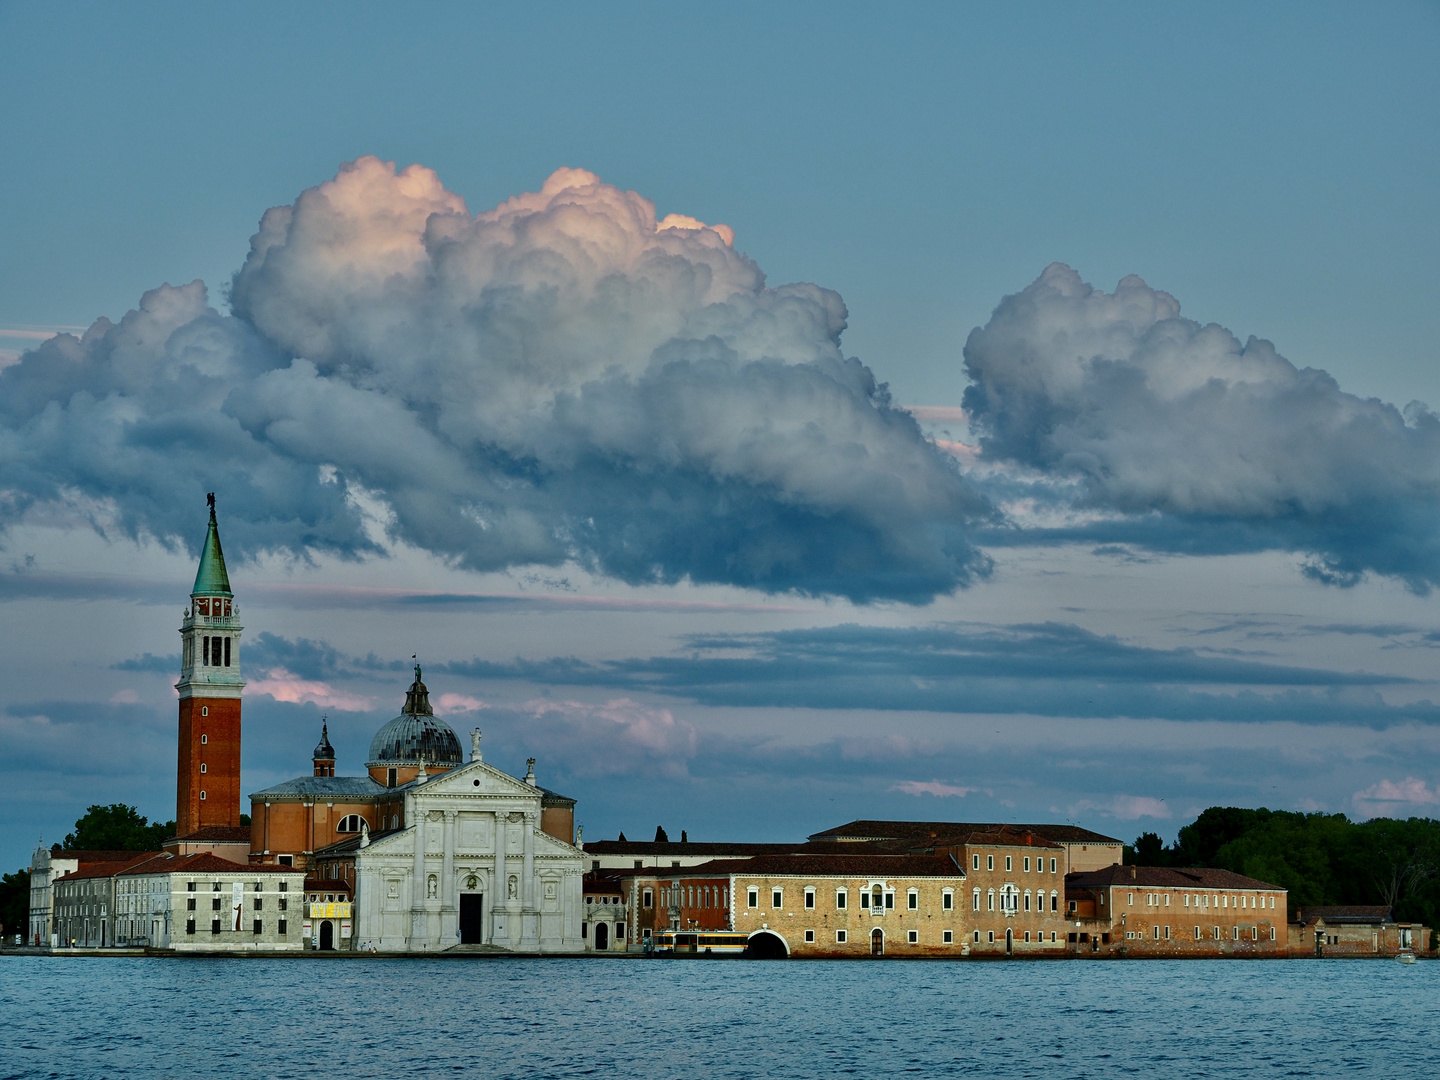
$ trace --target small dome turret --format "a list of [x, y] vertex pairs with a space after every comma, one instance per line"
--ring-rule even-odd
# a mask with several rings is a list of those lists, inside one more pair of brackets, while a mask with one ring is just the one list
[[328, 739], [328, 724], [322, 717], [322, 733], [321, 738], [312, 755], [315, 776], [334, 776], [335, 753]]
[[414, 669], [415, 678], [407, 692], [402, 713], [383, 726], [372, 739], [367, 767], [386, 766], [416, 766], [423, 760], [430, 771], [444, 771], [464, 763], [458, 738], [452, 728], [443, 720], [434, 716], [428, 697], [428, 690], [422, 680], [419, 664]]

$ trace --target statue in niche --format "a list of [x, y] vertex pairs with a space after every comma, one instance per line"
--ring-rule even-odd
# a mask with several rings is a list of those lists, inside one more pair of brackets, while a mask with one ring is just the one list
[[430, 875], [427, 880], [427, 898], [433, 899], [437, 897], [438, 893], [438, 882], [435, 875]]
[[514, 899], [518, 898], [518, 878], [514, 875], [510, 875], [508, 879], [508, 892], [507, 894], [509, 899]]

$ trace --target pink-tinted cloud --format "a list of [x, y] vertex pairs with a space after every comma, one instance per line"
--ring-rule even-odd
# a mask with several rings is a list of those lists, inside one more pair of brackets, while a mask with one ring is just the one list
[[982, 790], [978, 788], [951, 785], [935, 780], [925, 782], [912, 780], [906, 780], [896, 784], [893, 789], [913, 796], [929, 795], [942, 798], [947, 797], [963, 797]]
[[326, 709], [355, 712], [368, 711], [375, 704], [372, 698], [337, 690], [325, 682], [317, 680], [305, 680], [281, 666], [263, 671], [260, 679], [250, 682], [247, 688], [247, 694], [265, 694], [280, 702], [295, 703], [309, 702]]
[[1361, 811], [1373, 815], [1388, 814], [1405, 807], [1422, 807], [1440, 804], [1440, 789], [1432, 789], [1424, 780], [1412, 776], [1399, 781], [1384, 779], [1354, 795], [1354, 802]]
[[1170, 819], [1173, 815], [1165, 800], [1149, 797], [1124, 794], [1118, 794], [1107, 800], [1098, 801], [1082, 800], [1070, 809], [1070, 815], [1076, 816], [1083, 811], [1095, 811], [1107, 816], [1121, 820], [1132, 821], [1144, 817], [1160, 819]]
[[489, 707], [483, 701], [474, 697], [451, 692], [447, 692], [439, 695], [435, 700], [435, 710], [439, 715], [446, 716], [459, 713], [475, 712]]

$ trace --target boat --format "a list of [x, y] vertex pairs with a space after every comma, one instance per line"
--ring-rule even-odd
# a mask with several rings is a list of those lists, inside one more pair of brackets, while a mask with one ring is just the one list
[[1413, 952], [1403, 951], [1396, 955], [1397, 961], [1404, 964], [1413, 964], [1417, 961]]

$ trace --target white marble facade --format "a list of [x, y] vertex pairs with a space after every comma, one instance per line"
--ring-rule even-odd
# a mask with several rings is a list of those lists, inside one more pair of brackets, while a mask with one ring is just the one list
[[585, 947], [582, 939], [584, 854], [579, 848], [541, 831], [542, 790], [476, 759], [445, 773], [418, 780], [405, 795], [405, 829], [377, 837], [356, 852], [355, 934], [358, 948], [385, 951], [442, 951], [466, 943], [532, 953], [579, 952]]

